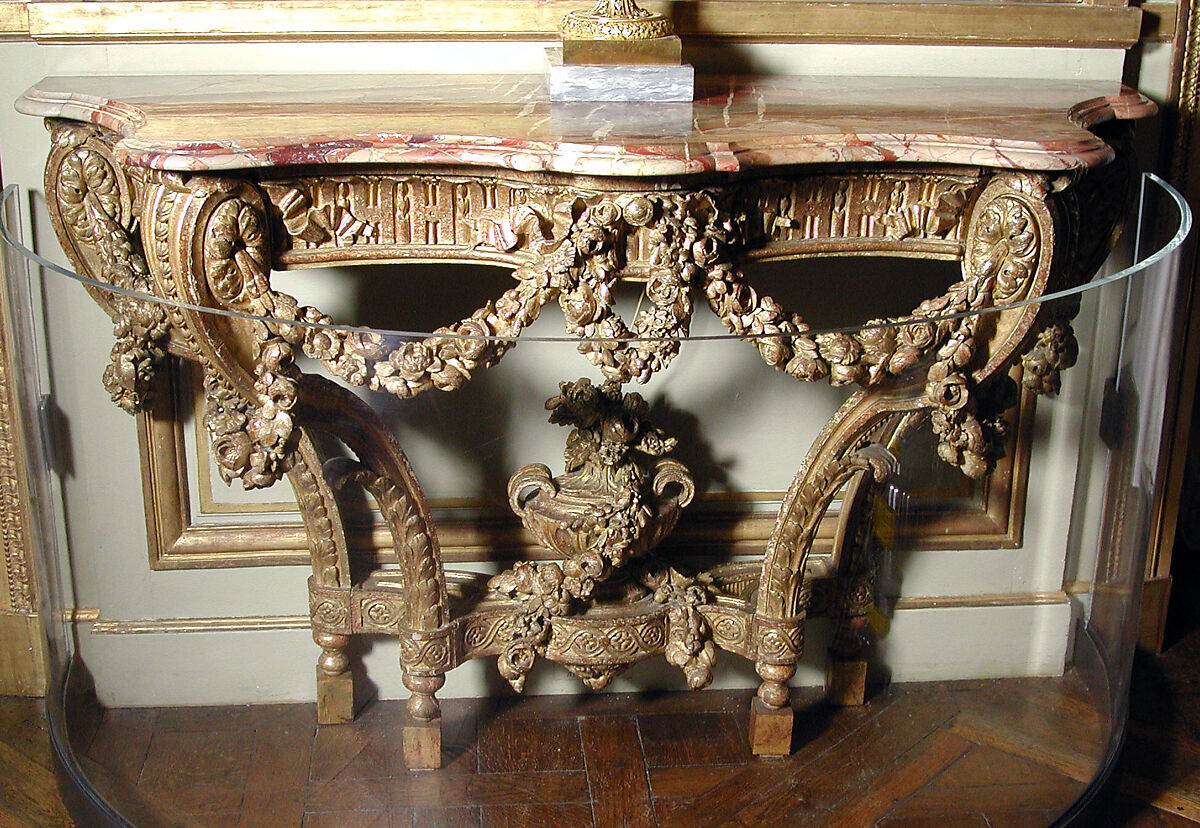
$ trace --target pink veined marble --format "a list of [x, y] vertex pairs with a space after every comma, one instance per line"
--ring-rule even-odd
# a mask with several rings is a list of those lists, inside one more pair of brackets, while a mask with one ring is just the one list
[[316, 164], [398, 164], [487, 167], [604, 176], [673, 176], [717, 171], [731, 173], [788, 165], [851, 162], [941, 163], [1051, 171], [1095, 166], [1110, 161], [1114, 152], [1088, 128], [1107, 120], [1141, 118], [1154, 113], [1154, 103], [1116, 82], [796, 76], [699, 77], [693, 104], [551, 103], [542, 75], [279, 76], [181, 76], [45, 78], [16, 102], [22, 113], [92, 122], [121, 134], [116, 150], [127, 164], [160, 169], [194, 171]]

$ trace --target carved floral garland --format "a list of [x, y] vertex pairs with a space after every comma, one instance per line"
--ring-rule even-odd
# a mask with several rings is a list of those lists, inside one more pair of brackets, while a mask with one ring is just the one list
[[[117, 172], [111, 161], [103, 152], [88, 144], [95, 132], [84, 127], [63, 127], [55, 132], [56, 143], [73, 148], [60, 162], [54, 184], [63, 221], [75, 241], [88, 247], [100, 260], [98, 278], [120, 288], [142, 292], [151, 292], [149, 273], [139, 241], [121, 222], [122, 195]], [[111, 293], [104, 297], [113, 312], [115, 341], [103, 377], [103, 384], [115, 403], [131, 414], [143, 410], [149, 401], [152, 380], [157, 367], [166, 356], [166, 345], [171, 329], [169, 316], [161, 305]]]

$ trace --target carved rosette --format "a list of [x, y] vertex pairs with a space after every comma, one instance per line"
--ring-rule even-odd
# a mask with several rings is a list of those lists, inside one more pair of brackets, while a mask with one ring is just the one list
[[[1017, 401], [1016, 386], [1002, 369], [1023, 334], [1005, 329], [1014, 325], [999, 313], [986, 320], [975, 313], [956, 321], [956, 329], [936, 351], [936, 360], [928, 371], [925, 392], [933, 407], [931, 425], [939, 440], [938, 455], [971, 478], [984, 477], [1001, 451], [1006, 434], [1003, 412]], [[964, 263], [965, 283], [971, 289], [971, 310], [1003, 306], [1026, 299], [1039, 276], [1044, 280], [1048, 262], [1049, 215], [1044, 201], [1049, 191], [1045, 178], [1026, 174], [998, 175], [980, 197], [972, 217]], [[998, 329], [990, 333], [988, 346], [1000, 352], [979, 354], [978, 332], [984, 324]], [[1017, 316], [1037, 315], [1034, 309]]]
[[[121, 289], [146, 293], [153, 292], [140, 238], [134, 229], [134, 185], [113, 157], [105, 133], [93, 127], [69, 123], [57, 123], [52, 126], [54, 146], [47, 168], [47, 189], [51, 194], [51, 217], [64, 248], [79, 271]], [[132, 414], [144, 409], [148, 402], [154, 373], [164, 358], [171, 332], [170, 318], [161, 305], [93, 287], [92, 292], [113, 317], [115, 342], [102, 382], [116, 404]]]

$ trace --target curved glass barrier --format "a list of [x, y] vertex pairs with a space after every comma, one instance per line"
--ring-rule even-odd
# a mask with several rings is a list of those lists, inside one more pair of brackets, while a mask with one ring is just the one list
[[[18, 390], [37, 462], [31, 479], [53, 688], [47, 705], [64, 794], [82, 825], [616, 824], [722, 824], [727, 809], [843, 825], [914, 816], [1068, 825], [1105, 779], [1121, 746], [1157, 464], [1179, 251], [1192, 219], [1178, 193], [1148, 174], [1126, 256], [1137, 263], [1070, 290], [967, 313], [921, 300], [956, 288], [957, 264], [852, 258], [747, 266], [746, 280], [786, 305], [814, 308], [808, 323], [736, 316], [737, 296], [667, 333], [652, 323], [662, 290], [617, 284], [614, 297], [572, 297], [559, 312], [521, 306], [509, 272], [442, 265], [375, 266], [274, 273], [256, 313], [167, 298], [86, 278], [32, 252], [22, 238], [16, 188], [4, 191], [4, 264], [22, 373]], [[624, 322], [565, 337], [561, 329], [610, 301]], [[756, 760], [750, 749], [778, 747], [779, 710], [795, 711], [785, 759]], [[1046, 782], [1037, 801], [1013, 803], [1008, 783], [1024, 772]], [[204, 336], [170, 340], [150, 334], [181, 319]], [[796, 668], [765, 655], [770, 641], [804, 652]], [[1001, 370], [979, 355], [1011, 347], [1017, 368]], [[603, 379], [650, 378], [625, 397]], [[771, 343], [787, 340], [786, 366]]]

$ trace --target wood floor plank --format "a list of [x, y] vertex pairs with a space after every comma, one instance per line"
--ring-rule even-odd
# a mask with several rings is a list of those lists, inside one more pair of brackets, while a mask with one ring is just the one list
[[838, 809], [836, 817], [826, 825], [830, 828], [859, 828], [873, 824], [891, 812], [898, 803], [920, 790], [947, 768], [965, 755], [972, 747], [970, 742], [952, 733], [934, 733], [902, 757], [899, 766], [877, 777], [865, 791], [853, 792], [851, 806]]
[[[710, 766], [712, 773], [698, 774], [691, 768], [651, 769], [650, 780], [659, 819], [661, 824], [685, 824], [690, 809], [696, 819], [710, 819], [717, 825], [721, 815], [732, 815], [782, 781], [797, 774], [811, 763], [818, 762], [830, 749], [875, 718], [881, 716], [905, 694], [898, 692], [885, 692], [872, 701], [870, 706], [839, 708], [819, 703], [797, 712], [796, 737], [801, 746], [792, 756], [776, 759], [755, 759], [732, 766]], [[711, 802], [712, 814], [695, 813], [697, 801]]]
[[615, 825], [606, 825], [593, 821], [591, 807], [585, 804], [572, 804], [555, 806], [533, 805], [501, 806], [486, 807], [482, 809], [482, 828], [594, 828], [620, 828]]
[[56, 780], [53, 772], [45, 764], [30, 757], [29, 745], [23, 745], [21, 750], [0, 742], [0, 804], [0, 826], [5, 819], [15, 828], [43, 828], [47, 826], [71, 826], [71, 822], [58, 798]]
[[418, 809], [414, 811], [412, 828], [481, 828], [481, 809], [477, 807], [454, 807], [442, 809]]
[[698, 765], [730, 764], [747, 761], [751, 758], [748, 741], [740, 721], [746, 717], [746, 711], [704, 713], [666, 713], [639, 715], [636, 720], [642, 736], [647, 764], [652, 767]]
[[5, 698], [0, 706], [0, 804], [0, 825], [6, 820], [15, 828], [34, 828], [70, 826], [71, 822], [58, 796], [48, 727], [42, 715], [42, 702], [31, 698]]
[[1053, 783], [1064, 777], [1052, 768], [1002, 751], [987, 745], [975, 745], [969, 753], [930, 783], [933, 788], [962, 788], [1024, 784]]
[[311, 781], [305, 787], [306, 813], [333, 811], [358, 810], [372, 810], [385, 811], [395, 805], [404, 806], [399, 802], [393, 802], [392, 780], [385, 778], [348, 778], [342, 779]]
[[580, 731], [583, 742], [585, 765], [587, 769], [594, 821], [599, 826], [621, 826], [625, 828], [652, 828], [656, 825], [638, 727], [633, 717], [590, 717], [580, 721]]
[[169, 800], [175, 808], [185, 813], [200, 814], [221, 813], [240, 810], [254, 749], [252, 732], [157, 731], [152, 738], [138, 786]]
[[[389, 810], [353, 810], [311, 813], [303, 817], [302, 828], [394, 828], [393, 815]], [[280, 825], [291, 825], [296, 823], [276, 823]], [[411, 823], [411, 814], [407, 814], [409, 823]]]
[[370, 728], [357, 722], [317, 727], [311, 746], [309, 778], [315, 781], [342, 779], [385, 778], [405, 771], [402, 754], [402, 725]]
[[153, 711], [141, 709], [115, 709], [106, 711], [86, 755], [101, 764], [119, 780], [131, 785], [136, 783], [141, 773], [155, 729], [155, 715]]
[[1047, 811], [1064, 812], [1084, 791], [1087, 785], [1061, 776], [1058, 781], [1008, 785], [980, 786], [965, 788], [946, 788], [930, 787], [918, 792], [896, 808], [893, 813], [899, 816], [932, 815], [950, 815], [962, 812], [964, 802], [969, 803], [971, 807], [989, 817], [993, 812], [1030, 811]]
[[[952, 816], [941, 815], [937, 816], [896, 817], [888, 817], [875, 823], [875, 828], [995, 828], [981, 813], [972, 813]], [[1035, 825], [1040, 825], [1044, 823], [1030, 823], [1023, 824], [1023, 828], [1030, 828]]]
[[586, 773], [582, 771], [557, 771], [472, 774], [447, 774], [415, 772], [387, 780], [357, 780], [361, 782], [385, 782], [386, 794], [394, 806], [418, 808], [445, 808], [467, 806], [556, 804], [563, 803], [588, 803], [590, 799]]
[[281, 728], [267, 727], [254, 730], [254, 751], [247, 777], [239, 824], [239, 828], [270, 828], [281, 825], [300, 825], [305, 811], [304, 791], [310, 770], [311, 754], [316, 727], [311, 725]]
[[580, 740], [579, 723], [576, 719], [552, 719], [542, 722], [537, 729], [537, 738], [529, 738], [530, 726], [527, 720], [505, 718], [497, 721], [480, 722], [478, 740], [478, 768], [480, 773], [583, 770], [583, 753]]
[[918, 694], [896, 689], [898, 699], [878, 715], [868, 719], [819, 754], [807, 756], [803, 764], [786, 760], [781, 764], [784, 770], [774, 785], [756, 789], [730, 790], [724, 785], [716, 787], [705, 800], [659, 813], [663, 825], [693, 826], [708, 825], [758, 826], [769, 821], [777, 825], [824, 825], [830, 820], [829, 809], [849, 793], [863, 789], [879, 774], [890, 770], [878, 758], [900, 756], [951, 720], [956, 710], [943, 691], [924, 690]]
[[[1030, 828], [1030, 826], [1051, 826], [1062, 813], [1061, 809], [1045, 810], [1038, 810], [1023, 808], [1009, 811], [989, 811], [986, 815], [986, 819], [991, 828]], [[1116, 824], [1106, 828], [1117, 828]], [[1095, 828], [1105, 828], [1102, 825]]]

